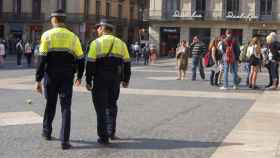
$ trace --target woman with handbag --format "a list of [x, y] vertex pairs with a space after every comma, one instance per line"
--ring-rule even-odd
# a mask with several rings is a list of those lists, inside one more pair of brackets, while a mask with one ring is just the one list
[[188, 64], [188, 61], [189, 51], [190, 53], [187, 42], [184, 39], [180, 44], [176, 51], [176, 59], [177, 75], [177, 80], [184, 80], [185, 78], [185, 76]]
[[255, 89], [259, 89], [260, 88], [256, 86], [257, 74], [260, 69], [262, 61], [261, 47], [260, 40], [256, 37], [254, 37], [251, 41], [249, 47], [247, 49], [247, 53], [249, 61], [251, 67], [249, 79], [249, 88]]

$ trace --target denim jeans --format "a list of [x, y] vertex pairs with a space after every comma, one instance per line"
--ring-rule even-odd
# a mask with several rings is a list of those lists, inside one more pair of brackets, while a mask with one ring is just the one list
[[233, 79], [233, 82], [234, 86], [237, 86], [238, 80], [237, 72], [238, 70], [238, 66], [237, 62], [236, 62], [232, 64], [227, 64], [225, 61], [224, 66], [224, 87], [228, 87], [228, 76], [229, 70], [231, 70]]
[[270, 69], [271, 77], [272, 81], [278, 80], [279, 76], [278, 75], [278, 66], [277, 62], [273, 61], [271, 62], [270, 63]]
[[251, 70], [251, 66], [250, 62], [246, 62], [244, 66], [245, 73], [246, 71], [247, 73], [246, 80], [246, 84], [249, 85], [249, 79]]
[[205, 75], [203, 66], [202, 62], [202, 58], [199, 56], [193, 56], [192, 59], [192, 80], [196, 80], [196, 71], [198, 66], [199, 68], [200, 75], [202, 79], [205, 79]]

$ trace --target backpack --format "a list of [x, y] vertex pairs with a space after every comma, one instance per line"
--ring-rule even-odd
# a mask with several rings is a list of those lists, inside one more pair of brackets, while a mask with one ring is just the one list
[[247, 54], [247, 50], [249, 45], [247, 43], [246, 46], [245, 44], [241, 50], [240, 56], [239, 59], [241, 62], [245, 62], [248, 61]]
[[204, 64], [206, 67], [210, 67], [214, 65], [215, 64], [213, 60], [211, 51], [208, 50], [205, 55], [204, 58]]
[[225, 50], [226, 56], [226, 60], [227, 64], [233, 64], [234, 62], [234, 56], [233, 47], [234, 43], [232, 40], [231, 42], [227, 41], [226, 44], [226, 52]]

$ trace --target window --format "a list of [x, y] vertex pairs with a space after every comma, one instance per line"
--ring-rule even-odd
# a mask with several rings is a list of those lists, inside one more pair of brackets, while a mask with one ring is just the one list
[[66, 0], [57, 0], [57, 9], [63, 9], [66, 13]]
[[96, 16], [100, 16], [101, 14], [101, 1], [100, 0], [96, 0]]
[[3, 0], [0, 0], [0, 16], [2, 14], [3, 10]]
[[231, 12], [235, 15], [239, 15], [239, 0], [227, 0], [226, 3], [226, 10], [227, 14], [229, 12]]
[[196, 3], [196, 10], [195, 11], [199, 14], [204, 14], [206, 9], [206, 0], [197, 0]]
[[41, 13], [41, 0], [33, 0], [32, 7], [32, 14], [33, 18], [39, 18]]
[[21, 13], [21, 0], [13, 0], [13, 13], [16, 15], [20, 15]]
[[165, 14], [165, 17], [171, 17], [173, 16], [175, 11], [180, 9], [180, 0], [163, 0], [164, 4], [163, 2], [164, 5], [163, 6], [164, 8], [162, 9], [163, 13], [164, 16]]
[[122, 4], [118, 4], [118, 17], [121, 18], [122, 18], [123, 7]]
[[106, 2], [106, 15], [107, 17], [111, 16], [111, 3], [110, 2]]
[[131, 6], [130, 9], [130, 19], [133, 20], [134, 18], [134, 6]]
[[84, 5], [84, 16], [87, 17], [88, 17], [89, 13], [90, 0], [85, 0]]
[[260, 0], [260, 15], [272, 15], [272, 0]]

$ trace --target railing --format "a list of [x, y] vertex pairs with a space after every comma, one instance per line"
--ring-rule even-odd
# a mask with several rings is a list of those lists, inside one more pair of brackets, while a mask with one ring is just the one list
[[41, 13], [41, 14], [35, 16], [31, 13], [23, 13], [19, 14], [11, 13], [5, 13], [5, 12], [0, 14], [0, 21], [13, 22], [41, 22], [45, 21], [45, 14]]
[[261, 15], [259, 12], [246, 14], [241, 12], [235, 13], [231, 12], [219, 11], [197, 11], [199, 12], [193, 11], [194, 12], [188, 11], [167, 11], [169, 12], [162, 10], [145, 10], [143, 13], [144, 19], [145, 21], [156, 20], [234, 20], [241, 21], [239, 20], [246, 21], [267, 21], [280, 20], [280, 12], [273, 12], [272, 11], [270, 15]]

